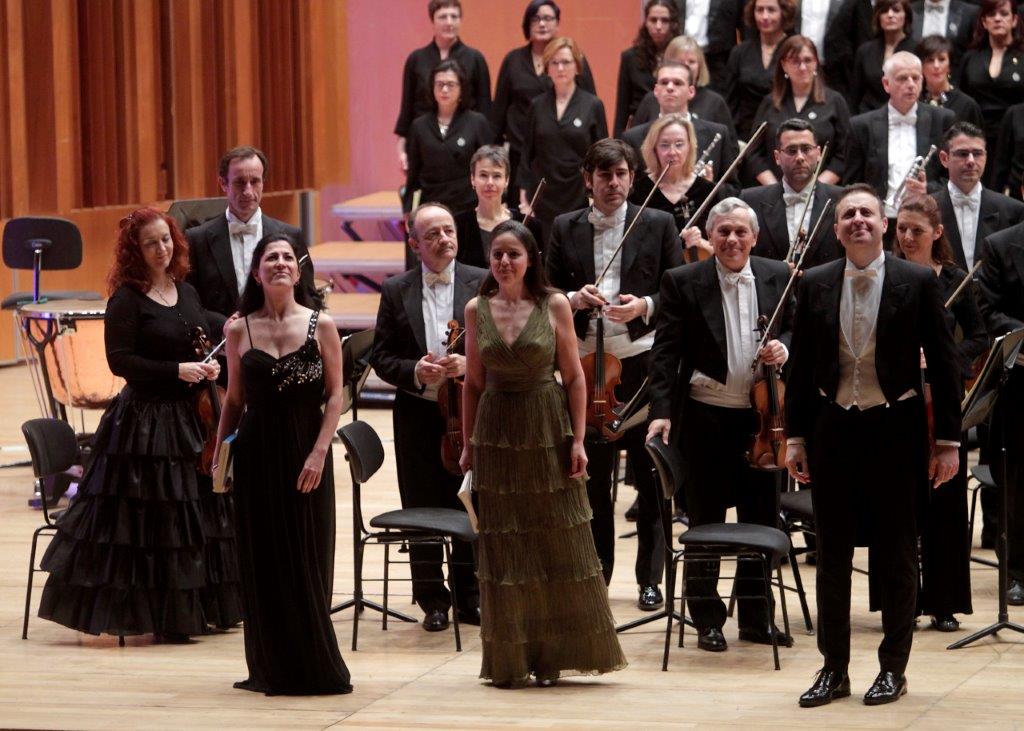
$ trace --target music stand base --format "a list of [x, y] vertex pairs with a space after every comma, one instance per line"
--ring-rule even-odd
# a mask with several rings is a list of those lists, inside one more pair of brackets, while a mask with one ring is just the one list
[[1011, 622], [1006, 618], [1001, 618], [1000, 621], [955, 642], [947, 647], [948, 650], [958, 649], [969, 645], [983, 638], [994, 635], [1003, 630], [1010, 630], [1024, 634], [1024, 626]]
[[[615, 628], [616, 633], [620, 633], [657, 621], [665, 619], [668, 615], [668, 611], [664, 609], [617, 626]], [[690, 618], [682, 617], [678, 612], [672, 611], [674, 621], [682, 621], [689, 626], [695, 628], [695, 626]]]
[[359, 611], [365, 608], [370, 608], [383, 614], [386, 612], [390, 616], [408, 623], [416, 623], [419, 621], [406, 614], [402, 613], [390, 608], [386, 609], [380, 604], [373, 601], [364, 599], [360, 601], [353, 598], [332, 606], [330, 609], [330, 614], [334, 614], [356, 606], [357, 602], [361, 605]]

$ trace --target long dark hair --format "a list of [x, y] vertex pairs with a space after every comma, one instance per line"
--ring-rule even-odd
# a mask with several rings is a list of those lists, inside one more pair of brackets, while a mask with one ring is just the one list
[[[514, 220], [509, 220], [499, 224], [493, 229], [491, 237], [491, 246], [498, 237], [507, 233], [515, 237], [525, 249], [528, 257], [528, 267], [524, 277], [524, 285], [531, 298], [538, 301], [557, 291], [549, 284], [540, 254], [540, 250], [537, 241], [531, 232], [524, 224]], [[490, 298], [498, 292], [498, 284], [492, 273], [488, 271], [479, 291], [480, 296]], [[488, 249], [488, 262], [490, 258]]]
[[[265, 296], [262, 286], [252, 275], [257, 272], [262, 258], [269, 244], [279, 242], [288, 243], [298, 262], [300, 256], [298, 240], [293, 236], [284, 232], [265, 235], [257, 244], [253, 253], [245, 286], [239, 301], [238, 312], [244, 316], [261, 309], [265, 303]], [[301, 280], [302, 263], [298, 263], [300, 278], [293, 288], [295, 302], [305, 307], [316, 310], [323, 309], [323, 303], [316, 298], [306, 289]]]
[[792, 57], [797, 57], [805, 49], [810, 50], [814, 56], [817, 67], [817, 73], [813, 80], [810, 97], [815, 104], [822, 104], [825, 100], [825, 85], [822, 79], [822, 74], [819, 56], [815, 45], [811, 39], [802, 35], [793, 35], [786, 38], [779, 46], [773, 79], [771, 94], [772, 104], [776, 110], [781, 110], [782, 103], [788, 94], [792, 92], [791, 84], [783, 68], [783, 62]]
[[648, 72], [653, 73], [658, 62], [659, 50], [656, 46], [646, 27], [647, 18], [651, 10], [655, 7], [664, 7], [669, 11], [670, 27], [670, 40], [681, 34], [681, 29], [677, 4], [671, 0], [648, 0], [644, 7], [644, 19], [634, 40], [633, 45], [640, 65]]

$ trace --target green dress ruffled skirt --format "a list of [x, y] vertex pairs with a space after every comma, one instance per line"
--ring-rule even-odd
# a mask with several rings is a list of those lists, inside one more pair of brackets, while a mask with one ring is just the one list
[[488, 299], [480, 297], [478, 311], [478, 346], [488, 379], [479, 401], [473, 435], [474, 487], [479, 499], [478, 573], [481, 597], [483, 659], [480, 677], [490, 679], [497, 685], [522, 685], [532, 676], [547, 680], [563, 676], [601, 674], [627, 666], [616, 635], [601, 568], [590, 531], [591, 513], [583, 479], [568, 478], [573, 433], [564, 389], [554, 379], [556, 360], [555, 335], [549, 321], [547, 298], [536, 306], [516, 341], [510, 347], [501, 338], [491, 316]]

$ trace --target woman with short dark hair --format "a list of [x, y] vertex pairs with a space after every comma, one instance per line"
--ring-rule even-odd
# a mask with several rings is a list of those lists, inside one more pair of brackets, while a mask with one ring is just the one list
[[969, 96], [952, 84], [951, 61], [954, 46], [949, 39], [936, 35], [924, 37], [916, 48], [915, 53], [921, 60], [924, 80], [921, 100], [932, 105], [947, 108], [955, 113], [958, 121], [969, 122], [979, 127], [983, 127], [983, 118], [981, 110], [977, 103]]

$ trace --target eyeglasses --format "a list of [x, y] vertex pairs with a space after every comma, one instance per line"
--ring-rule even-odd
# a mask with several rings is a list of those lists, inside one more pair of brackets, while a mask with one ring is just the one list
[[962, 160], [967, 160], [971, 155], [976, 159], [980, 159], [986, 156], [986, 150], [982, 149], [958, 149], [950, 152], [950, 156]]
[[442, 90], [452, 89], [456, 89], [460, 87], [460, 83], [457, 81], [436, 81], [434, 85], [435, 89]]
[[781, 152], [790, 157], [794, 157], [799, 154], [806, 156], [810, 155], [814, 151], [818, 149], [817, 146], [807, 144], [803, 145], [792, 145], [782, 148]]
[[558, 20], [556, 16], [552, 15], [536, 15], [531, 19], [530, 24], [533, 25], [539, 25], [542, 23], [554, 23]]

